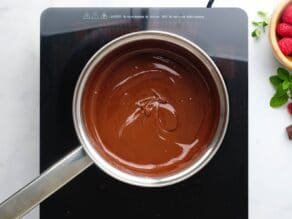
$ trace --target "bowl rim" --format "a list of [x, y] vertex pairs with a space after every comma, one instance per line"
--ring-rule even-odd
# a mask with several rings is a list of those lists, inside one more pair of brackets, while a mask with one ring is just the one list
[[290, 69], [292, 69], [292, 60], [283, 54], [278, 45], [278, 40], [276, 31], [276, 27], [279, 22], [280, 19], [283, 11], [286, 6], [290, 3], [292, 3], [292, 0], [283, 0], [276, 8], [273, 13], [270, 20], [269, 31], [269, 37], [270, 41], [273, 51], [274, 55], [278, 60], [279, 62], [285, 66]]

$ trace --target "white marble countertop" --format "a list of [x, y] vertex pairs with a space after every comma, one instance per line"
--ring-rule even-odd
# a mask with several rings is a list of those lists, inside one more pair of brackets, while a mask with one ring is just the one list
[[[0, 64], [1, 68], [0, 81], [0, 202], [37, 176], [39, 171], [39, 21], [41, 12], [48, 7], [59, 7], [68, 6], [72, 7], [85, 6], [103, 7], [120, 6], [126, 7], [131, 6], [156, 6], [173, 7], [194, 6], [205, 7], [207, 0], [178, 1], [152, 0], [143, 1], [131, 0], [120, 1], [116, 0], [73, 0], [69, 3], [65, 0], [29, 0], [25, 1], [9, 0], [0, 0]], [[286, 136], [285, 127], [292, 123], [292, 118], [287, 112], [286, 107], [277, 110], [269, 108], [269, 100], [274, 91], [267, 78], [275, 72], [279, 64], [273, 57], [266, 34], [257, 42], [253, 39], [249, 38], [249, 219], [292, 219], [292, 145]], [[248, 13], [250, 20], [256, 17], [256, 11], [263, 10], [271, 13], [273, 9], [280, 0], [259, 0], [255, 1], [237, 0], [215, 0], [214, 7], [241, 7]], [[24, 218], [34, 219], [38, 218], [38, 208]]]

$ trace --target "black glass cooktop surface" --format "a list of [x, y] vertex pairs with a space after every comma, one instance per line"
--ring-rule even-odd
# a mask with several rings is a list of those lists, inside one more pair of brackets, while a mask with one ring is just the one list
[[247, 16], [242, 10], [230, 8], [213, 9], [199, 8], [68, 8], [51, 8], [43, 12], [41, 19], [41, 46], [40, 117], [40, 164], [41, 172], [80, 144], [74, 130], [72, 116], [72, 101], [74, 86], [82, 69], [91, 56], [103, 45], [113, 39], [126, 33], [142, 30], [160, 30], [172, 32], [183, 36], [197, 44], [207, 52], [215, 62], [222, 73], [228, 89], [230, 101], [230, 121], [224, 142], [215, 156], [205, 168], [195, 175], [181, 183], [163, 188], [144, 188], [128, 185], [111, 178], [93, 165], [41, 204], [40, 209], [40, 219], [65, 218], [173, 218], [211, 219], [215, 218], [234, 219], [248, 218], [248, 61], [248, 49]]

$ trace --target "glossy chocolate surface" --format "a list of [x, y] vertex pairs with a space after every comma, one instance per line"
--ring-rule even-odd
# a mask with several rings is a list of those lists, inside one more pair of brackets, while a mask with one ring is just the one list
[[115, 166], [133, 174], [154, 176], [165, 175], [178, 171], [192, 164], [195, 160], [208, 146], [216, 130], [219, 117], [219, 100], [215, 84], [208, 71], [199, 60], [176, 46], [159, 41], [145, 41], [128, 45], [105, 58], [101, 64], [95, 68], [85, 88], [82, 106], [84, 120], [93, 144], [102, 155]]

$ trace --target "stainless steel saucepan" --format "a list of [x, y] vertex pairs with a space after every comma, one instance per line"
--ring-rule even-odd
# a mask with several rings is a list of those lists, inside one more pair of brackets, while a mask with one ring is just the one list
[[[196, 173], [206, 165], [214, 155], [220, 146], [225, 134], [229, 117], [229, 106], [228, 93], [223, 79], [219, 70], [209, 56], [199, 47], [190, 41], [180, 36], [171, 33], [159, 31], [140, 31], [124, 35], [111, 41], [95, 53], [85, 66], [80, 76], [75, 88], [73, 103], [72, 108], [75, 129], [81, 145], [77, 148], [44, 172], [37, 178], [10, 197], [0, 205], [0, 219], [7, 219], [21, 217], [84, 170], [94, 163], [107, 174], [123, 182], [134, 185], [146, 187], [158, 187], [170, 185], [181, 181]], [[220, 116], [218, 125], [214, 136], [206, 151], [189, 167], [171, 175], [160, 177], [150, 177], [134, 175], [123, 171], [114, 166], [103, 158], [94, 147], [90, 141], [89, 136], [85, 128], [81, 109], [83, 92], [87, 81], [93, 71], [94, 67], [113, 51], [123, 46], [131, 43], [146, 40], [156, 40], [173, 44], [196, 57], [207, 70], [214, 81], [217, 88], [220, 102]]]

